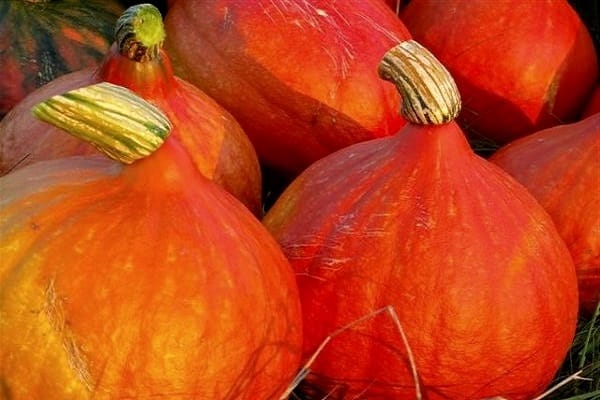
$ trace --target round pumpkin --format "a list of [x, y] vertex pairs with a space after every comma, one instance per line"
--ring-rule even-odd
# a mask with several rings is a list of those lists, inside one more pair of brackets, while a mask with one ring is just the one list
[[0, 97], [0, 119], [30, 92], [52, 80], [67, 73], [99, 64], [111, 43], [114, 24], [123, 8], [117, 0], [11, 0], [0, 2]]
[[398, 97], [393, 89], [381, 83], [376, 74], [377, 63], [388, 48], [410, 36], [401, 21], [381, 0], [317, 1], [292, 0], [256, 1], [236, 0], [214, 1], [178, 0], [171, 3], [164, 20], [167, 32], [166, 47], [173, 58], [176, 73], [202, 89], [231, 112], [251, 139], [263, 163], [292, 177], [314, 161], [335, 150], [360, 141], [393, 134], [406, 122], [397, 114]]
[[178, 138], [191, 157], [198, 170], [233, 194], [257, 215], [262, 215], [261, 200], [261, 173], [257, 155], [250, 141], [236, 120], [222, 107], [195, 86], [174, 75], [170, 59], [162, 47], [165, 33], [161, 14], [155, 6], [148, 4], [140, 4], [128, 8], [115, 23], [115, 42], [107, 52], [105, 59], [99, 68], [86, 69], [68, 74], [40, 88], [25, 99], [0, 122], [0, 175], [37, 161], [73, 155], [96, 154], [96, 149], [74, 137], [65, 134], [61, 130], [36, 119], [30, 114], [30, 108], [38, 102], [65, 91], [104, 81], [127, 87], [161, 108], [174, 124], [173, 135]]
[[551, 126], [576, 121], [598, 77], [598, 60], [593, 41], [586, 26], [567, 0], [522, 1], [518, 0], [491, 1], [479, 0], [463, 1], [411, 0], [399, 15], [414, 37], [441, 60], [455, 78], [464, 102], [458, 121], [473, 142], [490, 142], [501, 144]]
[[382, 60], [380, 74], [396, 83], [403, 93], [403, 115], [412, 122], [392, 136], [359, 143], [340, 150], [314, 163], [296, 178], [267, 213], [263, 222], [279, 242], [297, 274], [304, 320], [304, 359], [314, 359], [306, 384], [336, 398], [403, 399], [480, 399], [497, 396], [513, 400], [530, 400], [548, 387], [570, 347], [577, 321], [577, 284], [573, 261], [551, 218], [524, 187], [495, 165], [474, 154], [461, 128], [452, 120], [461, 109], [457, 88], [437, 60], [413, 40], [393, 48]]
[[276, 242], [248, 209], [223, 189], [200, 174], [175, 136], [164, 139], [169, 122], [149, 105], [125, 89], [104, 83], [52, 98], [35, 108], [38, 115], [90, 140], [121, 163], [104, 157], [78, 156], [36, 163], [0, 178], [2, 201], [0, 208], [0, 318], [3, 327], [0, 337], [0, 379], [5, 399], [107, 400], [120, 398], [255, 399], [273, 400], [285, 393], [299, 367], [302, 334], [298, 293], [290, 266]]
[[551, 216], [570, 251], [577, 269], [581, 310], [584, 314], [592, 315], [600, 299], [600, 112], [579, 122], [560, 125], [540, 131], [517, 140], [503, 147], [493, 154], [490, 160], [505, 170], [526, 187]]

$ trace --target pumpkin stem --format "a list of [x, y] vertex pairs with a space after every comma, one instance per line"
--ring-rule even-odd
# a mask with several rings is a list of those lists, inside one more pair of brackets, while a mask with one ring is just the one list
[[416, 124], [443, 124], [454, 120], [460, 112], [461, 106], [460, 94], [452, 76], [439, 60], [429, 51], [414, 40], [408, 40], [396, 46], [387, 52], [380, 63], [378, 70], [380, 78], [393, 82], [402, 96], [401, 114], [410, 122]]
[[93, 145], [112, 159], [128, 164], [151, 154], [161, 146], [171, 131], [171, 123], [161, 110], [137, 95], [129, 89], [106, 82], [102, 82], [54, 96], [35, 105], [32, 109], [33, 114], [38, 118], [55, 126]]
[[124, 11], [117, 21], [115, 29], [115, 40], [121, 54], [136, 62], [144, 62], [152, 60], [156, 58], [162, 46], [165, 36], [165, 30], [161, 13], [158, 8], [151, 4], [144, 3], [135, 5], [130, 7]]

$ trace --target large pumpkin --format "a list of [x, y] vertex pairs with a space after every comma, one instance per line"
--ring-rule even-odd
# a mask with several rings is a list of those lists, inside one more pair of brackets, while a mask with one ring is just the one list
[[163, 50], [164, 28], [161, 15], [157, 8], [148, 3], [129, 7], [117, 21], [115, 31], [115, 42], [107, 53], [104, 61], [99, 68], [87, 69], [68, 74], [46, 85], [30, 95], [0, 122], [0, 175], [37, 161], [79, 154], [96, 154], [95, 149], [86, 143], [34, 118], [29, 110], [34, 104], [56, 94], [93, 83], [105, 81], [127, 87], [161, 108], [173, 123], [175, 129], [173, 133], [182, 143], [200, 172], [221, 185], [243, 202], [258, 216], [261, 212], [261, 173], [256, 152], [240, 126], [230, 114], [203, 92], [186, 81], [174, 75], [168, 54]]
[[152, 107], [133, 99], [130, 91], [104, 83], [48, 100], [36, 109], [48, 119], [95, 141], [95, 145], [130, 166], [103, 157], [79, 156], [36, 163], [0, 178], [2, 201], [0, 207], [0, 320], [2, 324], [0, 339], [0, 397], [15, 400], [110, 400], [119, 398], [222, 399], [273, 400], [285, 392], [299, 366], [301, 331], [299, 301], [292, 271], [280, 248], [257, 219], [237, 200], [198, 172], [184, 149], [172, 135], [154, 154], [144, 157], [161, 143], [167, 128], [164, 118]]
[[6, 0], [0, 2], [0, 69], [0, 119], [30, 92], [61, 75], [100, 63], [111, 42], [114, 25], [122, 8], [117, 0]]
[[411, 0], [401, 13], [401, 17], [415, 39], [422, 43], [445, 64], [456, 80], [464, 102], [458, 121], [473, 141], [491, 141], [502, 144], [541, 129], [575, 120], [578, 118], [598, 76], [598, 61], [594, 45], [585, 24], [566, 0], [548, 0], [532, 1], [510, 0], [496, 1], [472, 0], [441, 1], [437, 0]]
[[[577, 320], [577, 287], [573, 262], [550, 217], [525, 188], [498, 167], [474, 154], [459, 126], [450, 119], [460, 111], [459, 97], [451, 79], [438, 83], [440, 77], [446, 77], [436, 59], [411, 40], [391, 50], [382, 63], [381, 73], [403, 89], [403, 114], [412, 122], [394, 136], [363, 142], [338, 151], [314, 163], [293, 181], [262, 220], [279, 242], [296, 272], [303, 307], [306, 359], [312, 356], [331, 334], [333, 338], [315, 358], [306, 382], [337, 398], [400, 399], [479, 399], [497, 396], [512, 400], [529, 400], [544, 390], [553, 378], [571, 344]], [[387, 306], [396, 313], [375, 313]]]
[[240, 123], [252, 141], [265, 164], [292, 176], [316, 160], [337, 149], [359, 141], [392, 134], [406, 122], [397, 113], [398, 96], [393, 89], [381, 83], [376, 76], [377, 63], [388, 48], [410, 36], [403, 24], [381, 0], [353, 0], [347, 1], [301, 0], [248, 1], [244, 0], [176, 0], [170, 5], [165, 20], [167, 33], [166, 46], [173, 58], [176, 72], [206, 92], [229, 110]]
[[591, 316], [600, 300], [600, 112], [579, 122], [561, 125], [546, 129], [517, 140], [505, 146], [492, 155], [490, 160], [504, 169], [526, 187], [549, 213], [572, 254], [578, 274], [581, 310]]

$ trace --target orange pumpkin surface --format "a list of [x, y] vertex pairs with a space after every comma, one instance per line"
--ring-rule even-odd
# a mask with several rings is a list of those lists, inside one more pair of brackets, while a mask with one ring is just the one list
[[[263, 222], [282, 246], [297, 275], [304, 319], [304, 355], [308, 359], [330, 334], [335, 336], [316, 357], [306, 382], [334, 398], [413, 399], [418, 392], [425, 399], [480, 399], [497, 396], [512, 400], [530, 400], [545, 389], [560, 366], [573, 339], [577, 317], [577, 286], [573, 262], [551, 219], [526, 189], [495, 165], [475, 155], [458, 125], [451, 120], [460, 110], [456, 88], [435, 65], [439, 62], [414, 42], [407, 42], [392, 50], [380, 67], [383, 75], [403, 88], [403, 114], [412, 122], [395, 135], [349, 146], [316, 162], [299, 175], [269, 210]], [[395, 322], [388, 313], [373, 314], [377, 309], [391, 306], [399, 319]], [[338, 331], [354, 321], [352, 328]]]
[[461, 92], [464, 105], [458, 121], [473, 141], [491, 141], [501, 144], [551, 126], [576, 121], [598, 77], [598, 59], [593, 42], [587, 27], [567, 0], [543, 0], [535, 1], [505, 0], [501, 1], [469, 0], [439, 1], [433, 0], [411, 0], [403, 9], [400, 16], [414, 37], [439, 58], [453, 75]]
[[398, 96], [394, 89], [381, 83], [376, 74], [377, 63], [387, 49], [410, 35], [400, 20], [381, 0], [317, 1], [291, 0], [257, 1], [235, 0], [179, 0], [171, 3], [164, 20], [167, 32], [166, 47], [173, 58], [176, 72], [203, 90], [229, 110], [240, 123], [252, 141], [261, 160], [267, 165], [293, 176], [316, 160], [333, 151], [356, 142], [392, 134], [406, 122], [397, 114]]
[[578, 275], [581, 310], [590, 316], [600, 301], [600, 112], [596, 114], [576, 123], [560, 125], [543, 130], [515, 141], [498, 150], [490, 159], [509, 173], [527, 188], [552, 217], [559, 232], [565, 241], [573, 257]]
[[[0, 211], [0, 319], [3, 323], [0, 338], [0, 378], [3, 395], [13, 400], [69, 400], [132, 398], [235, 399], [275, 399], [286, 390], [299, 366], [301, 329], [298, 295], [291, 269], [280, 249], [258, 220], [237, 200], [199, 173], [176, 138], [169, 137], [154, 154], [126, 166], [103, 157], [81, 156], [36, 163], [0, 178], [3, 196]], [[144, 117], [139, 108], [111, 106], [113, 100], [106, 101], [119, 125], [136, 117], [153, 135], [164, 128]], [[122, 145], [108, 144], [111, 149], [119, 147], [129, 154], [134, 138], [117, 133]], [[114, 120], [104, 120], [99, 129], [105, 133]], [[96, 117], [101, 112], [94, 103]]]

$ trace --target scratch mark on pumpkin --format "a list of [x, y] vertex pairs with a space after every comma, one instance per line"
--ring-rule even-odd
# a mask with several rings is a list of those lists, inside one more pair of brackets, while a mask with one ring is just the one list
[[[264, 14], [269, 18], [272, 23], [278, 23], [274, 15], [278, 15], [281, 20], [294, 25], [301, 29], [312, 28], [321, 34], [330, 36], [333, 41], [339, 45], [338, 51], [333, 51], [329, 41], [323, 40], [322, 50], [330, 58], [335, 71], [337, 70], [343, 81], [349, 75], [351, 64], [355, 57], [356, 52], [351, 42], [345, 33], [344, 25], [350, 26], [349, 22], [339, 10], [332, 6], [330, 10], [316, 7], [307, 0], [300, 1], [280, 0], [269, 0], [270, 6], [260, 3]], [[330, 15], [332, 10], [335, 15]], [[324, 29], [328, 26], [330, 30]], [[337, 21], [340, 20], [341, 24]]]
[[226, 32], [227, 31], [231, 30], [231, 28], [233, 25], [233, 19], [232, 19], [229, 7], [225, 7], [224, 10], [223, 20], [222, 27], [222, 31]]
[[354, 13], [358, 16], [364, 20], [367, 24], [371, 26], [377, 31], [381, 33], [388, 38], [397, 43], [400, 43], [402, 40], [391, 31], [387, 29], [375, 21], [371, 18], [361, 13]]
[[73, 334], [68, 328], [68, 323], [65, 318], [60, 302], [65, 300], [58, 297], [55, 288], [55, 278], [50, 280], [45, 292], [45, 303], [44, 312], [50, 324], [62, 340], [63, 348], [67, 356], [68, 363], [86, 388], [91, 392], [93, 387], [91, 374], [88, 367], [88, 363], [83, 352], [78, 345]]

